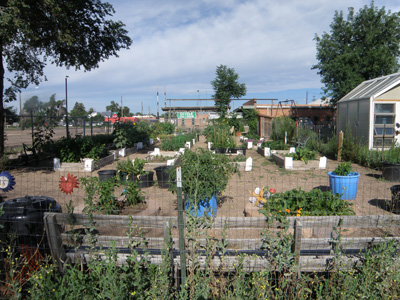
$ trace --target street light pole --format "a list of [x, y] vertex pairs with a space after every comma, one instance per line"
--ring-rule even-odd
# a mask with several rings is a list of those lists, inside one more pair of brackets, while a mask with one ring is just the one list
[[66, 105], [66, 133], [68, 139], [69, 137], [69, 128], [68, 111], [68, 103], [67, 84], [67, 80], [69, 76], [66, 76], [65, 79], [65, 89]]

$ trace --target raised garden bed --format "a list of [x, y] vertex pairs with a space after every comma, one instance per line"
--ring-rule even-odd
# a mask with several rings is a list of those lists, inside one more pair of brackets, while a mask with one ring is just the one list
[[287, 154], [296, 152], [295, 151], [295, 147], [291, 147], [290, 150], [275, 150], [268, 148], [257, 147], [257, 153], [265, 157], [270, 157], [272, 153]]
[[[82, 159], [82, 162], [71, 163], [61, 162], [58, 158], [54, 158], [53, 163], [53, 169], [59, 171], [70, 171], [87, 172], [91, 172], [97, 169], [99, 169], [109, 164], [112, 164], [118, 157], [119, 151], [111, 150], [109, 155], [100, 159], [96, 160], [85, 158]], [[127, 148], [124, 155], [129, 155], [136, 152], [136, 148]]]
[[287, 169], [305, 170], [316, 169], [326, 169], [327, 162], [327, 158], [325, 157], [320, 157], [319, 160], [309, 160], [307, 164], [303, 161], [297, 161], [292, 159], [294, 158], [290, 157], [286, 157], [284, 154], [280, 153], [271, 153], [271, 156], [275, 163], [280, 167]]

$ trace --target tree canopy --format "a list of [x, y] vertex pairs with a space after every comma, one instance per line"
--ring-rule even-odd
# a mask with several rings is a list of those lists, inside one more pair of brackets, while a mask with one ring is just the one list
[[88, 114], [85, 109], [85, 107], [83, 103], [75, 102], [75, 104], [73, 108], [69, 113], [71, 117], [86, 117]]
[[[112, 113], [117, 113], [120, 118], [121, 116], [121, 106], [116, 102], [112, 100], [110, 104], [111, 105], [106, 106], [106, 110], [109, 111], [114, 112]], [[123, 116], [126, 117], [132, 116], [133, 114], [131, 113], [129, 108], [125, 106], [123, 106]]]
[[246, 84], [238, 82], [239, 76], [235, 71], [234, 68], [229, 68], [225, 65], [217, 66], [216, 73], [216, 77], [211, 83], [215, 93], [212, 97], [216, 99], [215, 101], [215, 105], [217, 108], [217, 110], [221, 117], [225, 116], [228, 110], [230, 104], [231, 98], [239, 98], [246, 95]]
[[[99, 66], [100, 62], [105, 60], [112, 56], [118, 56], [117, 53], [120, 49], [129, 48], [132, 42], [122, 22], [109, 19], [115, 12], [111, 4], [97, 0], [66, 1], [52, 0], [15, 0], [11, 1], [0, 1], [0, 50], [1, 54], [0, 71], [1, 78], [0, 83], [0, 155], [4, 154], [4, 102], [16, 100], [16, 92], [32, 83], [38, 85], [44, 78], [44, 68], [48, 61], [58, 66], [81, 68], [88, 71]], [[6, 68], [12, 76], [8, 79], [9, 85], [5, 90], [4, 77]]]
[[349, 8], [347, 18], [344, 17], [342, 11], [336, 11], [332, 22], [330, 25], [330, 33], [324, 32], [321, 37], [317, 35], [315, 37], [317, 52], [316, 56], [318, 63], [311, 68], [316, 69], [321, 77], [321, 81], [324, 85], [323, 89], [326, 97], [330, 97], [333, 105], [339, 100], [363, 81], [390, 74], [398, 71], [399, 67], [398, 60], [400, 53], [400, 14], [386, 11], [384, 7], [380, 8], [375, 7], [373, 0], [369, 6], [365, 6], [355, 13], [353, 8]]

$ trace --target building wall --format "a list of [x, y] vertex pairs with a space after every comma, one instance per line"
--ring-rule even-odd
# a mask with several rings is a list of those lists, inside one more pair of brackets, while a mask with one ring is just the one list
[[337, 132], [343, 131], [344, 133], [348, 128], [352, 135], [358, 139], [358, 140], [368, 144], [370, 143], [370, 112], [370, 99], [359, 99], [355, 100], [343, 102], [338, 102], [337, 107]]
[[196, 113], [196, 118], [192, 118], [176, 119], [177, 121], [177, 126], [182, 129], [198, 129], [202, 130], [206, 127], [208, 123], [209, 115], [208, 113]]
[[382, 95], [381, 95], [378, 97], [376, 97], [376, 100], [393, 100], [400, 101], [400, 87], [398, 86], [388, 91]]
[[282, 116], [289, 116], [296, 119], [296, 111], [297, 109], [297, 117], [307, 117], [311, 119], [315, 124], [332, 122], [335, 116], [334, 111], [331, 107], [326, 105], [322, 106], [310, 106], [312, 105], [304, 106], [296, 106], [296, 109], [294, 107], [286, 106], [278, 107], [277, 105], [271, 106], [265, 106], [257, 105], [256, 109], [260, 115], [267, 116], [275, 117]]

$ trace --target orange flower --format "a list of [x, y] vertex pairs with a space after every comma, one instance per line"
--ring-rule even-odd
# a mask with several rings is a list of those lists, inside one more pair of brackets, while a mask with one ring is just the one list
[[286, 209], [284, 210], [288, 213], [290, 213], [290, 209]]

